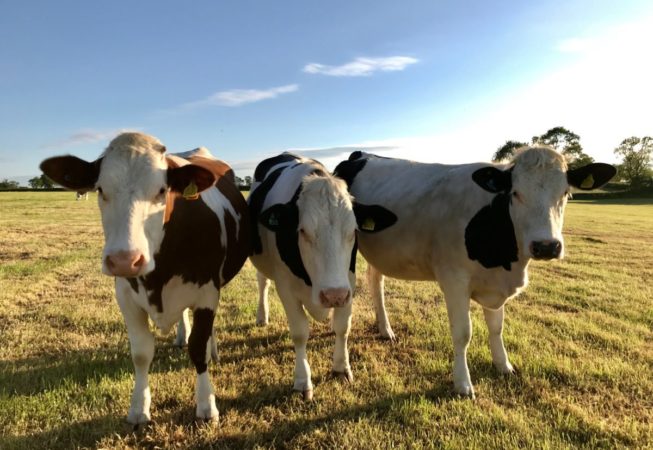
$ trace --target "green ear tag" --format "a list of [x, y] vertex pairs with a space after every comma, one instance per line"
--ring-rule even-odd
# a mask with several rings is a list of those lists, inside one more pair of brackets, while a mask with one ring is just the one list
[[183, 194], [182, 194], [185, 199], [190, 200], [195, 200], [199, 198], [199, 195], [197, 186], [194, 181], [191, 181], [189, 185], [184, 189]]
[[278, 218], [275, 214], [271, 214], [268, 219], [268, 225], [272, 227], [277, 227], [279, 224]]
[[367, 231], [374, 231], [375, 227], [375, 223], [373, 219], [371, 217], [367, 217], [363, 222], [361, 226], [361, 229]]
[[594, 179], [592, 175], [593, 174], [589, 174], [583, 181], [580, 186], [581, 188], [586, 189], [591, 189], [594, 185]]

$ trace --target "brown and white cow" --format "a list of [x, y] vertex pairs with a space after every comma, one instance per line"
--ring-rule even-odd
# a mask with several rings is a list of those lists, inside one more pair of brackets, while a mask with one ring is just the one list
[[502, 337], [505, 302], [526, 287], [529, 260], [562, 258], [564, 253], [562, 230], [564, 209], [572, 186], [584, 190], [594, 189], [608, 182], [616, 172], [613, 166], [596, 163], [569, 171], [563, 156], [548, 147], [523, 148], [510, 164], [473, 164], [455, 165], [425, 164], [355, 152], [335, 169], [335, 173], [347, 181], [350, 191], [358, 201], [382, 206], [397, 215], [397, 223], [380, 233], [365, 232], [376, 227], [371, 221], [359, 234], [359, 249], [369, 263], [368, 276], [381, 336], [395, 339], [385, 310], [383, 290], [384, 275], [401, 279], [438, 281], [445, 297], [454, 347], [453, 379], [456, 393], [473, 397], [474, 392], [466, 360], [467, 348], [471, 338], [470, 298], [482, 305], [489, 332], [489, 342], [494, 364], [501, 373], [513, 373], [513, 367], [505, 350]]
[[335, 336], [332, 371], [349, 382], [353, 380], [347, 349], [347, 341], [351, 323], [352, 298], [355, 287], [356, 230], [358, 220], [373, 216], [380, 224], [383, 220], [384, 211], [354, 205], [344, 181], [333, 176], [319, 162], [289, 153], [284, 153], [262, 162], [257, 166], [251, 192], [248, 200], [252, 221], [252, 252], [250, 259], [258, 270], [259, 294], [258, 324], [266, 324], [268, 320], [268, 295], [269, 279], [273, 280], [285, 310], [296, 356], [294, 375], [294, 390], [301, 392], [306, 400], [310, 400], [314, 392], [306, 350], [309, 333], [309, 324], [306, 312], [319, 321], [325, 321], [332, 310], [332, 326]]
[[150, 421], [150, 393], [147, 374], [154, 354], [154, 337], [148, 326], [148, 316], [165, 334], [182, 316], [188, 307], [193, 310], [193, 324], [188, 341], [188, 352], [197, 372], [196, 393], [196, 416], [203, 419], [215, 419], [218, 415], [213, 388], [206, 368], [212, 351], [213, 322], [221, 288], [237, 274], [247, 258], [249, 237], [249, 217], [246, 202], [235, 185], [233, 172], [227, 164], [210, 156], [205, 149], [186, 159], [165, 154], [165, 148], [156, 138], [138, 133], [125, 133], [116, 137], [97, 160], [88, 162], [72, 156], [63, 156], [46, 159], [41, 165], [42, 171], [60, 185], [78, 191], [97, 190], [105, 241], [102, 259], [102, 272], [115, 278], [116, 296], [127, 327], [135, 371], [135, 383], [128, 420], [132, 425]]

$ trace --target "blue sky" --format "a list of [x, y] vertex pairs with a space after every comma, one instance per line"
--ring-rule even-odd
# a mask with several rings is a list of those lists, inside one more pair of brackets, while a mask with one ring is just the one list
[[280, 151], [292, 150], [323, 159], [330, 166], [356, 148], [393, 156], [448, 163], [487, 160], [506, 139], [526, 140], [560, 124], [579, 134], [587, 153], [602, 161], [615, 162], [612, 150], [627, 136], [653, 134], [652, 93], [653, 2], [647, 1], [412, 1], [135, 1], [0, 1], [0, 178], [22, 179], [39, 174], [38, 163], [48, 156], [70, 153], [93, 161], [119, 130], [138, 130], [157, 136], [171, 152], [203, 146], [233, 165], [240, 177], [250, 174], [257, 162]]

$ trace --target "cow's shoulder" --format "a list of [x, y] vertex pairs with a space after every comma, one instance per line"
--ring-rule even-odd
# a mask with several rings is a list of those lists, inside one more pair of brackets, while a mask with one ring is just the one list
[[254, 177], [254, 182], [261, 182], [271, 173], [276, 169], [290, 165], [299, 163], [302, 158], [295, 154], [289, 152], [285, 152], [275, 156], [264, 160], [258, 164], [255, 170]]

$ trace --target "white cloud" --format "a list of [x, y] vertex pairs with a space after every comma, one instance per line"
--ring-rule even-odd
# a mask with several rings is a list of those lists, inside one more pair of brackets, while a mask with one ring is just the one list
[[119, 128], [121, 129], [105, 130], [82, 129], [63, 139], [46, 144], [41, 147], [48, 149], [64, 148], [72, 146], [76, 146], [84, 144], [92, 144], [94, 143], [112, 139], [120, 133], [134, 131], [142, 131], [138, 128]]
[[276, 98], [281, 95], [297, 91], [300, 87], [296, 84], [285, 85], [262, 90], [252, 89], [236, 89], [217, 92], [204, 99], [184, 104], [178, 109], [185, 110], [190, 110], [212, 106], [216, 106], [235, 107], [264, 100]]
[[401, 71], [405, 69], [409, 65], [417, 63], [419, 60], [415, 58], [406, 56], [391, 56], [393, 57], [375, 58], [370, 58], [364, 57], [356, 58], [355, 60], [340, 66], [331, 66], [318, 63], [309, 63], [303, 69], [304, 72], [312, 74], [319, 74], [331, 76], [369, 76], [376, 72]]

